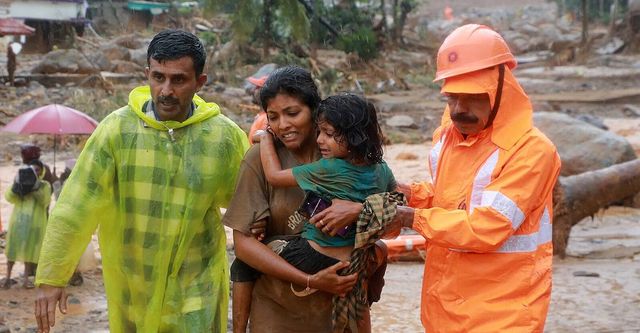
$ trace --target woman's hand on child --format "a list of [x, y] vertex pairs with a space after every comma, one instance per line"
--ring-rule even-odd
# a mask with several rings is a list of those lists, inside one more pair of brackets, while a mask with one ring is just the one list
[[315, 215], [308, 221], [313, 224], [324, 233], [333, 236], [335, 236], [338, 231], [354, 223], [357, 219], [363, 207], [362, 203], [359, 203], [346, 200], [336, 199], [332, 199], [332, 205]]
[[353, 288], [357, 280], [357, 272], [350, 275], [342, 276], [338, 274], [338, 271], [349, 266], [350, 263], [341, 261], [311, 276], [309, 286], [312, 288], [320, 290], [343, 297]]

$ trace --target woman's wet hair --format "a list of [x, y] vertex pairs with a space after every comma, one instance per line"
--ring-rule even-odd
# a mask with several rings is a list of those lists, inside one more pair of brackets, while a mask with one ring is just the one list
[[383, 137], [381, 129], [377, 119], [376, 109], [374, 105], [363, 97], [349, 93], [345, 93], [337, 95], [331, 96], [321, 101], [318, 108], [317, 122], [326, 122], [335, 128], [335, 136], [337, 141], [345, 143], [349, 151], [349, 158], [368, 165], [382, 162], [383, 152]]
[[320, 102], [320, 97], [317, 86], [308, 70], [295, 66], [288, 66], [277, 69], [271, 73], [260, 91], [260, 103], [262, 108], [266, 111], [268, 102], [279, 94], [283, 93], [296, 98], [311, 109], [314, 120], [318, 105]]
[[147, 62], [150, 67], [150, 58], [160, 62], [171, 60], [175, 60], [187, 56], [192, 59], [196, 78], [202, 74], [206, 59], [206, 51], [201, 41], [193, 34], [182, 30], [168, 29], [160, 32], [153, 38], [149, 45], [147, 53]]

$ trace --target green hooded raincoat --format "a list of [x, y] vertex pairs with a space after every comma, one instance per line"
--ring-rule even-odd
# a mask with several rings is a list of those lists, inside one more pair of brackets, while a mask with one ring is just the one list
[[229, 281], [226, 241], [219, 208], [226, 206], [233, 193], [239, 165], [248, 146], [246, 135], [238, 126], [221, 114], [218, 106], [194, 96], [195, 109], [193, 115], [183, 122], [167, 121], [161, 122], [144, 114], [142, 105], [151, 98], [149, 86], [135, 88], [130, 94], [128, 106], [115, 111], [104, 119], [88, 141], [52, 213], [46, 234], [35, 283], [57, 286], [65, 286], [98, 224], [111, 332], [226, 332]]
[[9, 188], [5, 193], [6, 200], [14, 205], [8, 228], [6, 251], [7, 260], [15, 262], [21, 262], [38, 263], [39, 256], [42, 243], [47, 222], [47, 208], [51, 200], [51, 186], [45, 181], [39, 180], [39, 185], [38, 189], [23, 196], [16, 194]]

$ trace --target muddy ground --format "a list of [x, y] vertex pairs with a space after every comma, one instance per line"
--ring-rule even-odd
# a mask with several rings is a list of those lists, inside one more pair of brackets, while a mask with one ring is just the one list
[[[612, 207], [592, 219], [587, 219], [573, 228], [567, 259], [554, 258], [552, 301], [545, 331], [562, 333], [583, 332], [640, 332], [640, 237], [640, 210], [622, 207]], [[420, 294], [423, 266], [422, 262], [400, 262], [389, 265], [386, 277], [386, 284], [381, 301], [372, 307], [373, 332], [421, 332], [421, 326], [419, 318]], [[84, 272], [85, 282], [84, 286], [67, 288], [70, 294], [69, 314], [60, 318], [54, 332], [108, 332], [106, 304], [100, 269]], [[4, 315], [7, 323], [13, 332], [35, 332], [35, 323], [32, 315], [35, 290], [26, 290], [15, 284], [10, 290], [0, 290], [0, 316]], [[390, 165], [400, 181], [420, 180], [425, 174], [425, 165], [429, 143], [417, 145], [400, 144], [387, 147], [386, 155]], [[2, 190], [9, 187], [17, 166], [11, 163], [4, 163], [0, 168]], [[2, 221], [8, 221], [12, 208], [3, 198], [2, 203]], [[5, 270], [5, 257], [0, 253], [0, 269]], [[22, 266], [18, 264], [14, 271], [14, 277], [22, 272]], [[52, 154], [46, 154], [44, 159], [51, 162]], [[61, 158], [70, 157], [70, 153], [63, 153]], [[64, 165], [59, 161], [58, 169]]]
[[[554, 267], [552, 300], [545, 332], [640, 332], [640, 209], [612, 207], [574, 226], [566, 259], [554, 258]], [[536, 111], [558, 111], [573, 115], [586, 114], [597, 116], [614, 132], [626, 138], [640, 154], [640, 115], [629, 114], [627, 106], [640, 107], [640, 97], [628, 91], [640, 85], [640, 74], [634, 74], [640, 67], [640, 55], [623, 55], [604, 58], [592, 58], [589, 67], [574, 66], [523, 68], [516, 71], [516, 75], [532, 98]], [[397, 143], [387, 147], [386, 158], [399, 181], [417, 181], [425, 179], [430, 130], [438, 121], [444, 104], [434, 87], [421, 86], [413, 82], [410, 91], [390, 91], [368, 96], [379, 102], [382, 122], [394, 115], [409, 115], [417, 124], [408, 128], [395, 128], [384, 124], [384, 130]], [[386, 277], [387, 282], [381, 302], [372, 307], [373, 332], [420, 332], [419, 308], [423, 262], [402, 262], [390, 264]], [[100, 268], [84, 272], [85, 282], [84, 286], [68, 288], [70, 296], [69, 314], [61, 318], [53, 332], [108, 332], [106, 303]], [[0, 108], [10, 112], [25, 111], [43, 101], [60, 102], [67, 100], [70, 93], [73, 101], [104, 102], [81, 90], [61, 86], [51, 89], [34, 91], [14, 90], [0, 87], [0, 94], [8, 99], [0, 101]], [[0, 322], [3, 318], [12, 332], [35, 332], [35, 323], [32, 316], [35, 291], [22, 289], [18, 284], [7, 290], [0, 290]], [[9, 188], [18, 166], [15, 156], [18, 143], [37, 140], [47, 148], [43, 160], [52, 165], [51, 142], [40, 136], [24, 137], [0, 133], [0, 188], [2, 192]], [[440, 15], [445, 3], [449, 3], [457, 14], [464, 11], [470, 1], [456, 0], [445, 1], [431, 0], [420, 7], [419, 12]], [[473, 3], [479, 7], [519, 7], [544, 1], [524, 1], [480, 0]], [[75, 145], [69, 143], [57, 155], [57, 169], [62, 171], [65, 159], [75, 157], [78, 152]], [[11, 207], [2, 196], [0, 200], [0, 215], [5, 226], [11, 213]], [[243, 128], [247, 128], [252, 116], [250, 112], [231, 115]], [[9, 106], [9, 99], [25, 99], [25, 92], [29, 101]], [[0, 277], [4, 277], [5, 257], [0, 253]], [[14, 278], [22, 274], [22, 265], [14, 267]], [[623, 92], [620, 98], [608, 98], [614, 91]], [[31, 58], [24, 56], [22, 66], [27, 66]], [[116, 86], [117, 90], [127, 91], [130, 86]], [[600, 100], [588, 99], [599, 94], [604, 97]], [[403, 141], [417, 144], [399, 144]]]

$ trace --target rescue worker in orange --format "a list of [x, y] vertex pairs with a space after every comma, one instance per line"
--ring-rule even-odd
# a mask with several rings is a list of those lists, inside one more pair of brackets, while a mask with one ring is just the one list
[[[516, 60], [501, 36], [486, 26], [471, 24], [455, 29], [445, 40], [438, 51], [436, 81], [444, 80], [441, 91], [448, 101], [441, 126], [435, 131], [428, 166], [431, 176], [428, 181], [406, 185], [399, 184], [399, 189], [406, 194], [409, 206], [397, 206], [396, 225], [414, 229], [426, 238], [426, 257], [422, 291], [421, 319], [426, 332], [481, 332], [543, 332], [550, 300], [552, 276], [552, 191], [560, 170], [560, 160], [555, 147], [546, 136], [533, 126], [531, 102], [510, 70], [516, 68]], [[344, 226], [336, 220], [340, 209], [361, 204], [334, 200], [332, 205], [310, 219], [311, 223], [325, 222], [323, 230], [339, 230]]]
[[552, 275], [552, 191], [560, 170], [560, 159], [552, 142], [532, 124], [532, 104], [511, 71], [516, 67], [516, 61], [502, 37], [486, 26], [470, 24], [456, 29], [447, 37], [438, 51], [436, 81], [444, 80], [441, 91], [448, 103], [441, 127], [435, 131], [429, 161], [431, 180], [402, 187], [408, 197], [409, 207], [398, 207], [396, 218], [403, 226], [412, 228], [425, 237], [427, 254], [422, 291], [421, 319], [426, 332], [543, 332], [550, 300]]
[[[258, 113], [255, 117], [248, 134], [249, 143], [254, 145], [253, 138], [255, 134], [258, 130], [267, 130], [268, 121], [266, 112], [260, 106]], [[266, 81], [269, 76], [265, 75], [263, 77], [257, 78], [250, 77], [246, 80], [255, 86], [251, 93], [253, 102], [258, 105], [260, 104], [259, 100], [260, 100], [259, 94]]]

